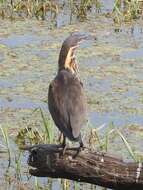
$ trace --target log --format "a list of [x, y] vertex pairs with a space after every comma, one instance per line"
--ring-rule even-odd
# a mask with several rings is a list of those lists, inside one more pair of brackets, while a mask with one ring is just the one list
[[30, 152], [28, 162], [28, 164], [34, 168], [30, 169], [29, 171], [31, 175], [41, 177], [63, 178], [67, 179], [94, 184], [108, 188], [119, 190], [143, 190], [143, 167], [142, 163], [129, 162], [125, 162], [121, 159], [115, 157], [102, 152], [94, 152], [86, 148], [80, 152], [76, 156], [77, 150], [73, 148], [68, 148], [62, 156], [62, 149], [59, 145], [51, 144], [42, 144], [40, 145], [35, 145], [30, 147], [24, 148]]

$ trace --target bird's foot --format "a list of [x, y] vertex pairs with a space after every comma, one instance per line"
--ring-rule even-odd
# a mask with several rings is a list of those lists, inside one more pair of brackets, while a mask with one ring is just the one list
[[62, 155], [64, 155], [68, 146], [66, 144], [63, 148]]
[[85, 149], [85, 148], [82, 143], [82, 146], [80, 143], [80, 146], [76, 148], [77, 151], [75, 155], [73, 155], [73, 159], [75, 159], [81, 151]]
[[65, 153], [68, 146], [67, 144], [61, 144], [60, 146], [62, 149], [60, 153], [60, 156], [64, 156]]

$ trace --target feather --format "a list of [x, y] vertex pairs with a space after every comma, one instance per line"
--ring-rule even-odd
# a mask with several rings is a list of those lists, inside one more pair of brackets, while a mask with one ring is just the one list
[[48, 100], [49, 110], [54, 121], [56, 125], [63, 134], [71, 140], [78, 140], [80, 133], [81, 128], [85, 125], [86, 121], [86, 104], [85, 97], [83, 91], [83, 87], [80, 82], [79, 79], [68, 70], [61, 70], [57, 75], [56, 77], [50, 85], [49, 87]]

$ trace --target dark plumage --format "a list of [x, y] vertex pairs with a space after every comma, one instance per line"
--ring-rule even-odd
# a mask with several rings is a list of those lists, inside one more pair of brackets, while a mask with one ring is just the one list
[[63, 133], [64, 137], [64, 140], [63, 145], [65, 145], [65, 137], [72, 141], [78, 141], [82, 147], [84, 143], [82, 143], [80, 131], [82, 127], [86, 124], [86, 101], [83, 90], [83, 86], [78, 77], [77, 78], [76, 70], [77, 66], [75, 61], [74, 52], [75, 48], [74, 47], [83, 39], [84, 39], [83, 35], [75, 34], [66, 39], [63, 44], [60, 52], [59, 61], [59, 67], [57, 75], [53, 81], [51, 83], [49, 87], [48, 100], [48, 102], [49, 110], [54, 121], [59, 130]]

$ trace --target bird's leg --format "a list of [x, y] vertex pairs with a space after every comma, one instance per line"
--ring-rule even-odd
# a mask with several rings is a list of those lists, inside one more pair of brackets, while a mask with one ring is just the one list
[[79, 137], [79, 148], [78, 146], [76, 154], [72, 157], [75, 158], [76, 158], [76, 157], [79, 153], [81, 151], [84, 149], [84, 145], [82, 139], [81, 138], [81, 134]]
[[66, 138], [63, 134], [63, 138], [62, 147], [64, 148], [66, 145]]
[[61, 155], [63, 156], [64, 155], [67, 148], [66, 142], [66, 138], [63, 134], [63, 141], [61, 145], [61, 146], [63, 149]]
[[82, 139], [81, 139], [79, 143], [80, 144], [79, 149], [84, 149], [84, 145]]
[[81, 133], [79, 136], [79, 149], [78, 147], [79, 151], [80, 151], [85, 148], [81, 137]]
[[61, 131], [58, 138], [58, 142], [61, 143], [62, 135]]
[[63, 140], [62, 147], [63, 145], [63, 150], [62, 154], [64, 155], [67, 148], [66, 139], [66, 138], [63, 134]]

